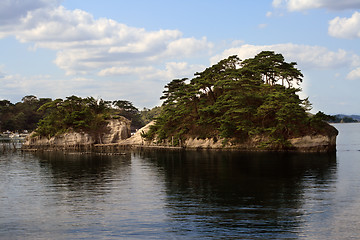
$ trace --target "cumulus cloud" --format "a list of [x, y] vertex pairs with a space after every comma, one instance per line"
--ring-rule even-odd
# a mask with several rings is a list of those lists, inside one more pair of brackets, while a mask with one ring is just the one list
[[38, 9], [44, 9], [51, 8], [59, 4], [59, 0], [24, 0], [20, 1], [8, 0], [2, 0], [0, 3], [0, 24], [3, 25], [10, 24], [14, 25], [18, 23], [19, 22], [21, 18], [26, 16], [28, 12]]
[[125, 75], [135, 75], [139, 79], [148, 79], [152, 80], [159, 79], [165, 79], [168, 81], [172, 79], [179, 78], [191, 78], [194, 74], [196, 72], [204, 70], [207, 67], [203, 65], [189, 64], [186, 62], [167, 62], [164, 69], [157, 69], [151, 66], [141, 67], [134, 67], [124, 66], [107, 68], [102, 70], [97, 74], [100, 76]]
[[347, 79], [353, 80], [358, 79], [360, 79], [360, 67], [358, 68], [357, 68], [352, 71], [347, 75]]
[[226, 50], [222, 53], [211, 58], [211, 63], [213, 64], [229, 56], [234, 55], [238, 55], [242, 59], [253, 57], [257, 54], [262, 51], [273, 51], [278, 52], [283, 54], [287, 61], [296, 61], [301, 67], [306, 69], [319, 68], [340, 68], [346, 66], [355, 66], [359, 65], [359, 56], [348, 52], [344, 50], [340, 49], [336, 51], [331, 51], [325, 47], [304, 45], [301, 45], [289, 43], [287, 44], [265, 45], [253, 45], [245, 44], [239, 47], [231, 48]]
[[26, 17], [29, 12], [39, 9], [50, 9], [57, 5], [58, 0], [25, 0], [21, 1], [7, 0], [2, 0], [0, 3], [0, 38], [6, 37], [10, 35], [18, 29], [21, 24], [21, 18]]
[[183, 56], [188, 57], [193, 56], [195, 52], [205, 52], [213, 47], [213, 44], [208, 42], [205, 36], [201, 39], [189, 38], [184, 38], [178, 39], [169, 43], [165, 52], [164, 53], [165, 56]]
[[360, 12], [356, 12], [349, 18], [343, 18], [337, 17], [329, 22], [329, 27], [328, 31], [331, 36], [339, 38], [344, 38], [349, 39], [360, 38]]
[[160, 74], [167, 78], [164, 79], [184, 78], [189, 78], [193, 77], [195, 72], [199, 72], [204, 70], [207, 66], [203, 65], [193, 64], [189, 64], [185, 62], [170, 62], [166, 63], [166, 68]]
[[[55, 64], [69, 75], [76, 74], [88, 74], [100, 72], [100, 75], [121, 74], [135, 64], [138, 70], [147, 69], [155, 61], [164, 63], [177, 59], [193, 56], [200, 53], [208, 53], [213, 45], [205, 38], [200, 39], [192, 38], [183, 38], [181, 32], [177, 30], [169, 30], [147, 31], [142, 28], [131, 27], [108, 18], [95, 19], [90, 13], [80, 10], [68, 10], [61, 6], [57, 5], [58, 1], [32, 0], [26, 0], [27, 5], [21, 8], [17, 1], [6, 0], [1, 11], [7, 12], [19, 8], [19, 11], [12, 15], [0, 17], [4, 24], [0, 25], [0, 37], [11, 35], [15, 36], [20, 42], [26, 42], [34, 44], [34, 48], [45, 48], [57, 51]], [[16, 26], [5, 24], [11, 20], [17, 22]], [[30, 6], [30, 2], [35, 4]]]
[[336, 0], [273, 0], [272, 4], [274, 8], [279, 8], [283, 7], [288, 9], [290, 11], [302, 11], [310, 9], [319, 8], [324, 8], [332, 10], [356, 9], [360, 8], [360, 2], [357, 0], [340, 0], [342, 1]]
[[121, 67], [114, 67], [103, 69], [98, 73], [99, 76], [103, 76], [120, 75], [146, 75], [150, 73], [155, 71], [155, 69], [154, 68], [150, 66], [144, 67], [136, 67], [130, 68], [132, 67], [124, 66], [125, 67], [119, 66]]
[[[301, 0], [273, 0], [272, 5], [276, 8], [285, 8], [289, 11], [303, 11], [311, 9], [322, 8], [333, 10], [360, 9], [360, 1], [358, 0]], [[360, 38], [360, 12], [356, 12], [349, 18], [343, 18], [337, 17], [330, 21], [328, 31], [331, 36], [339, 38], [344, 38], [349, 39]]]

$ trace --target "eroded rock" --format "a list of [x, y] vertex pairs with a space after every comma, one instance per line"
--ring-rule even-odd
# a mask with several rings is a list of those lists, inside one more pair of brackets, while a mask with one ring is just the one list
[[96, 143], [100, 143], [104, 144], [115, 143], [125, 139], [129, 138], [131, 134], [130, 131], [130, 126], [131, 122], [124, 118], [108, 120], [107, 131], [103, 133], [99, 134], [91, 134], [83, 132], [76, 132], [72, 131], [49, 138], [37, 136], [34, 137], [34, 133], [30, 134], [26, 141], [23, 145], [24, 148], [37, 147], [45, 147], [64, 148], [76, 146], [87, 146], [92, 145]]

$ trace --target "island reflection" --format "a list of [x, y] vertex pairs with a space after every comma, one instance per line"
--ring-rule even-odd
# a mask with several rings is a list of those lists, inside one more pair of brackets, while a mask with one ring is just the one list
[[297, 237], [297, 231], [305, 221], [303, 217], [306, 213], [303, 207], [307, 199], [307, 190], [315, 188], [321, 191], [331, 191], [335, 188], [337, 165], [335, 153], [324, 154], [277, 153], [253, 152], [249, 153], [231, 152], [197, 151], [175, 152], [140, 152], [141, 157], [150, 159], [164, 174], [167, 194], [166, 205], [169, 217], [174, 221], [173, 232], [191, 233], [195, 229], [202, 236], [212, 236], [217, 233], [221, 236], [234, 236], [234, 232], [239, 236], [246, 237], [255, 234], [259, 237], [281, 237], [285, 237]]
[[[106, 229], [112, 232], [120, 231], [120, 236], [136, 231], [136, 226], [140, 223], [146, 224], [142, 231], [166, 231], [170, 236], [199, 237], [249, 237], [254, 236], [266, 238], [297, 238], [305, 222], [308, 213], [309, 191], [330, 192], [334, 190], [337, 179], [337, 167], [336, 154], [311, 154], [263, 152], [242, 153], [238, 152], [213, 151], [138, 151], [121, 156], [92, 155], [49, 153], [37, 154], [42, 171], [51, 183], [45, 184], [52, 194], [48, 194], [48, 200], [57, 203], [56, 213], [66, 217], [75, 216], [83, 221], [83, 225], [95, 223], [106, 216]], [[84, 212], [89, 212], [97, 221], [85, 218]]]

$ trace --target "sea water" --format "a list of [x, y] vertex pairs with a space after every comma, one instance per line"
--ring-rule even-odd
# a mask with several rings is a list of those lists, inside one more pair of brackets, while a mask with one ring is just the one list
[[278, 153], [244, 153], [220, 151], [142, 151], [126, 152], [122, 155], [104, 155], [57, 152], [29, 153], [18, 151], [3, 151], [0, 155], [0, 239], [205, 239], [360, 239], [360, 124], [334, 124], [340, 133], [338, 137], [336, 153], [322, 154]]

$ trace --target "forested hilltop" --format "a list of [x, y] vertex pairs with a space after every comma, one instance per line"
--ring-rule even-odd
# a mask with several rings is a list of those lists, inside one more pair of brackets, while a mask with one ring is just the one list
[[308, 113], [311, 109], [311, 105], [308, 99], [300, 99], [297, 93], [301, 91], [300, 85], [302, 81], [303, 75], [294, 62], [285, 62], [284, 57], [271, 51], [263, 51], [254, 57], [242, 61], [236, 56], [231, 56], [195, 75], [193, 79], [175, 79], [165, 86], [162, 98], [164, 101], [161, 114], [147, 133], [143, 133], [144, 138], [161, 143], [172, 139], [175, 145], [189, 138], [206, 139], [204, 138], [221, 139], [225, 143], [235, 144], [245, 142], [252, 138], [261, 139], [258, 148], [282, 149], [292, 148], [288, 139], [292, 138], [318, 134], [329, 135], [337, 135], [336, 130], [323, 121], [329, 117], [321, 112], [314, 115]]

